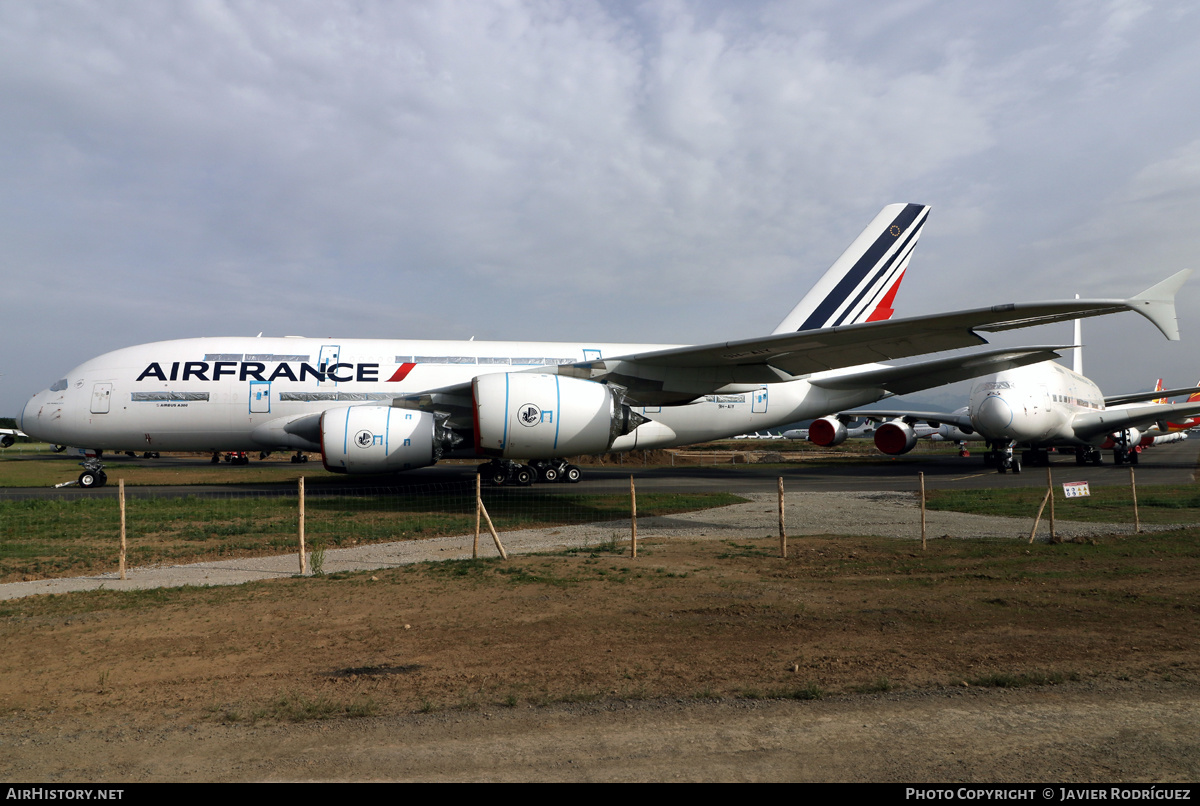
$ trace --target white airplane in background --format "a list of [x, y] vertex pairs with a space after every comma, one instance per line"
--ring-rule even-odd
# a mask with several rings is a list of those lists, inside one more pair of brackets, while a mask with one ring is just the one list
[[[967, 407], [952, 413], [920, 412], [847, 411], [838, 416], [849, 418], [870, 413], [897, 418], [876, 430], [876, 445], [883, 453], [900, 454], [910, 451], [917, 441], [911, 424], [921, 422], [952, 428], [987, 441], [989, 450], [984, 460], [995, 464], [1001, 473], [1011, 470], [1019, 474], [1022, 464], [1048, 464], [1048, 447], [1074, 447], [1077, 463], [1101, 464], [1101, 449], [1112, 448], [1115, 464], [1137, 464], [1139, 448], [1156, 441], [1146, 441], [1143, 432], [1151, 426], [1167, 433], [1169, 420], [1200, 413], [1200, 387], [1163, 390], [1160, 383], [1154, 391], [1105, 397], [1095, 383], [1082, 374], [1081, 348], [1076, 346], [1074, 370], [1052, 362], [1006, 370], [974, 383]], [[1176, 404], [1164, 402], [1167, 398], [1186, 394], [1191, 395], [1187, 402]], [[1013, 453], [1017, 444], [1025, 448], [1019, 460]], [[1076, 345], [1080, 343], [1078, 320], [1075, 333]]]
[[[896, 366], [867, 363], [987, 344], [977, 331], [990, 332], [1130, 310], [1148, 317], [1169, 339], [1179, 339], [1173, 299], [1185, 275], [1179, 274], [1131, 298], [1015, 304], [898, 320], [890, 319], [894, 297], [930, 208], [899, 203], [884, 208], [770, 336], [695, 346], [589, 343], [351, 340], [287, 338], [197, 338], [153, 343], [114, 351], [81, 364], [25, 404], [18, 425], [34, 438], [96, 449], [174, 451], [320, 451], [327, 470], [350, 473], [388, 473], [432, 465], [462, 443], [466, 454], [491, 458], [480, 470], [493, 483], [579, 478], [579, 471], [560, 457], [691, 444], [774, 427], [881, 399], [1056, 357], [1053, 347], [995, 349]], [[95, 485], [104, 483], [103, 471], [96, 467], [79, 477]]]

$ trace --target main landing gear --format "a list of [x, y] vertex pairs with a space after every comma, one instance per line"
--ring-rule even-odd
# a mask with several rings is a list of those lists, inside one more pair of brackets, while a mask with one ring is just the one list
[[528, 464], [523, 464], [510, 460], [493, 460], [479, 466], [478, 472], [484, 480], [493, 486], [530, 486], [536, 481], [551, 483], [559, 482], [576, 483], [582, 479], [582, 472], [577, 466], [570, 464], [561, 459], [534, 460]]
[[1100, 466], [1102, 463], [1102, 455], [1100, 450], [1093, 446], [1082, 446], [1075, 449], [1075, 460], [1077, 465], [1081, 465], [1090, 464], [1094, 466]]

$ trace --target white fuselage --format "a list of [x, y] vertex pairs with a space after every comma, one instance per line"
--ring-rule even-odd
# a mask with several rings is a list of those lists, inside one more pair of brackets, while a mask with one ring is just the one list
[[1084, 376], [1054, 362], [1045, 362], [999, 373], [976, 382], [971, 391], [969, 410], [972, 424], [984, 439], [1000, 441], [1011, 441], [1032, 446], [1098, 444], [1104, 440], [1081, 440], [1076, 435], [1072, 424], [1075, 414], [1105, 409], [1103, 396], [1096, 384]]
[[[75, 368], [50, 388], [34, 395], [21, 412], [20, 427], [26, 434], [52, 443], [107, 450], [215, 451], [280, 449], [269, 437], [272, 423], [347, 405], [388, 405], [393, 398], [466, 382], [479, 375], [606, 358], [667, 348], [673, 345], [589, 344], [531, 342], [432, 341], [228, 337], [187, 339], [140, 345], [104, 354]], [[826, 390], [799, 380], [765, 385], [730, 384], [688, 405], [634, 408], [650, 420], [615, 441], [613, 450], [676, 446], [746, 433], [869, 403], [884, 396], [878, 389]]]

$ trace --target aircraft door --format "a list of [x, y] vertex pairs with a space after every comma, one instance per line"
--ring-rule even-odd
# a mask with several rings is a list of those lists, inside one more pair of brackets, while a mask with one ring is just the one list
[[110, 404], [113, 385], [110, 383], [96, 383], [93, 388], [90, 411], [94, 414], [103, 414], [110, 412]]
[[752, 394], [752, 413], [766, 413], [768, 404], [768, 391], [766, 387], [756, 390]]
[[270, 413], [270, 381], [250, 381], [249, 409], [250, 413]]
[[[318, 365], [318, 369], [322, 372], [326, 372], [332, 367], [339, 362], [340, 352], [340, 346], [336, 345], [323, 345], [320, 351]], [[338, 382], [331, 380], [317, 382], [319, 386], [332, 385], [336, 386]]]

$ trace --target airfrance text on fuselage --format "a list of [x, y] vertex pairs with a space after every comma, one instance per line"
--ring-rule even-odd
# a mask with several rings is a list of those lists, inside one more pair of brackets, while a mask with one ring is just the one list
[[290, 362], [279, 362], [271, 373], [267, 374], [267, 363], [254, 361], [190, 361], [171, 363], [168, 371], [157, 362], [153, 362], [136, 378], [138, 382], [150, 379], [164, 381], [219, 381], [226, 377], [235, 378], [239, 381], [269, 382], [283, 379], [298, 382], [312, 378], [318, 381], [351, 382], [378, 382], [379, 363], [336, 363], [322, 369], [303, 362], [297, 364]]

